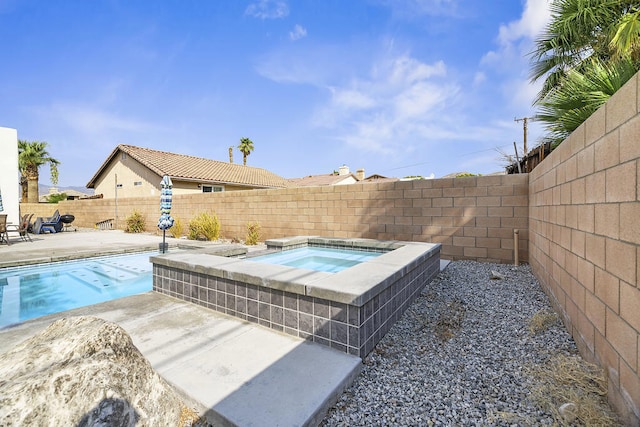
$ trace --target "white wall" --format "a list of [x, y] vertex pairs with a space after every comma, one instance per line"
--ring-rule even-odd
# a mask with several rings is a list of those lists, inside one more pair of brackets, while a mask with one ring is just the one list
[[2, 195], [2, 201], [4, 209], [2, 213], [8, 215], [7, 221], [19, 224], [19, 182], [18, 159], [18, 138], [16, 129], [0, 127], [0, 153], [3, 153], [0, 157], [0, 188]]

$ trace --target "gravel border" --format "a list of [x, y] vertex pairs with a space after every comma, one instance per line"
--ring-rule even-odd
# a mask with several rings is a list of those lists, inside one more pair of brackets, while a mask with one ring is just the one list
[[457, 261], [451, 263], [427, 286], [398, 323], [394, 326], [365, 359], [362, 372], [328, 412], [320, 426], [346, 426], [396, 425], [419, 426], [445, 425], [485, 426], [554, 425], [553, 415], [539, 409], [528, 397], [533, 384], [524, 367], [545, 363], [553, 355], [577, 355], [577, 347], [559, 319], [545, 330], [534, 335], [529, 330], [529, 319], [542, 309], [552, 310], [548, 299], [527, 265], [516, 266], [466, 261]]

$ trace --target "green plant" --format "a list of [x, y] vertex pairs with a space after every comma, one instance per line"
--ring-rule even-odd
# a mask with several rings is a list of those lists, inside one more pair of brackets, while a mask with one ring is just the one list
[[204, 212], [199, 214], [189, 221], [189, 226], [188, 224], [189, 231], [188, 238], [192, 240], [218, 240], [220, 229], [220, 223], [216, 215]]
[[245, 241], [245, 245], [256, 245], [259, 240], [260, 234], [260, 226], [258, 222], [250, 222], [246, 224], [247, 230], [247, 235]]
[[66, 193], [58, 193], [56, 194], [52, 194], [46, 197], [47, 202], [50, 203], [57, 203], [64, 200], [67, 200], [67, 196], [68, 197]]
[[127, 233], [140, 233], [145, 231], [145, 219], [143, 215], [138, 211], [134, 210], [131, 215], [125, 218], [126, 226], [124, 231]]
[[177, 217], [174, 217], [174, 221], [173, 226], [169, 228], [169, 232], [173, 238], [179, 238], [183, 235], [184, 226], [181, 219]]
[[60, 162], [50, 156], [46, 149], [48, 145], [46, 142], [18, 140], [18, 165], [21, 177], [20, 181], [22, 189], [22, 194], [23, 202], [38, 203], [38, 191], [39, 167], [49, 162], [52, 178], [52, 184], [57, 185], [58, 178], [57, 166]]

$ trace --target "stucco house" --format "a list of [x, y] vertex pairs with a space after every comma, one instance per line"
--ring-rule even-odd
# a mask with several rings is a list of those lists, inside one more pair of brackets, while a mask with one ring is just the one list
[[330, 174], [311, 175], [300, 178], [294, 178], [288, 179], [289, 186], [292, 187], [329, 186], [334, 185], [344, 185], [358, 183], [368, 183], [391, 182], [399, 181], [399, 178], [390, 178], [377, 174], [369, 175], [371, 176], [365, 178], [365, 170], [362, 168], [358, 169], [355, 174], [351, 173], [349, 167], [343, 164], [338, 171]]
[[117, 146], [86, 185], [87, 188], [93, 188], [96, 195], [102, 194], [104, 198], [117, 198], [156, 196], [160, 195], [160, 181], [165, 174], [171, 177], [174, 194], [184, 194], [271, 188], [287, 188], [287, 181], [278, 175], [260, 168], [145, 148], [122, 144]]
[[315, 175], [311, 175], [299, 178], [294, 178], [288, 179], [288, 186], [293, 187], [328, 186], [331, 185], [343, 185], [352, 184], [364, 179], [364, 169], [359, 169], [355, 175], [351, 173], [349, 167], [344, 165], [339, 168], [337, 173]]
[[56, 187], [49, 187], [44, 195], [40, 189], [39, 203], [47, 203], [49, 198], [54, 195], [62, 194], [63, 193], [67, 196], [65, 200], [77, 200], [90, 198], [94, 195], [71, 189], [63, 189], [61, 190]]

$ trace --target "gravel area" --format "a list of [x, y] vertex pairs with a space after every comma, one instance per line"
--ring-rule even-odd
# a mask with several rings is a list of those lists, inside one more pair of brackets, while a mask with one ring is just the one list
[[[552, 414], [539, 409], [529, 397], [534, 382], [525, 368], [548, 361], [551, 356], [560, 354], [577, 355], [575, 343], [558, 319], [537, 335], [529, 331], [529, 320], [542, 309], [551, 310], [548, 299], [527, 265], [517, 266], [457, 261], [450, 264], [422, 293], [401, 319], [365, 359], [362, 372], [349, 389], [343, 393], [322, 422], [321, 426], [364, 426], [403, 425], [414, 426], [449, 425], [482, 426], [554, 425]], [[503, 278], [491, 279], [495, 272]]]

